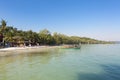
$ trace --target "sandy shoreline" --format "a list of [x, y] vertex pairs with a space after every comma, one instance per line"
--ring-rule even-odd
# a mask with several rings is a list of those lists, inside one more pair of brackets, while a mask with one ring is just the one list
[[17, 54], [27, 53], [34, 52], [47, 52], [51, 50], [53, 50], [57, 48], [60, 48], [60, 46], [33, 46], [31, 47], [16, 47], [4, 48], [0, 49], [0, 56], [7, 56]]

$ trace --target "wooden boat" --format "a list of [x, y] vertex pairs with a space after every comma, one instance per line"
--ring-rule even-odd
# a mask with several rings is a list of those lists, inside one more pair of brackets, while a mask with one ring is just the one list
[[79, 49], [81, 48], [81, 45], [74, 45], [74, 47], [72, 48]]

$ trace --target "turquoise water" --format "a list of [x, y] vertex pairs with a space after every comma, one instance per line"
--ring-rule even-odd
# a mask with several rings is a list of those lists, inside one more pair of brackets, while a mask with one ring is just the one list
[[8, 56], [4, 57], [0, 57], [0, 80], [120, 80], [120, 45], [118, 44], [100, 45], [82, 45], [81, 49], [59, 49], [53, 50], [48, 53], [33, 53], [17, 55]]

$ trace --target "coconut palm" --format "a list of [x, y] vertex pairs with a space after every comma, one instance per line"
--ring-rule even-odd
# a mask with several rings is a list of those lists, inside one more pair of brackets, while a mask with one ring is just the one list
[[5, 28], [7, 24], [6, 21], [2, 19], [1, 23], [2, 25], [2, 29], [6, 29]]
[[[6, 21], [2, 19], [1, 23], [2, 29], [1, 28], [2, 32], [2, 33], [4, 37], [4, 34], [7, 23]], [[3, 37], [3, 43], [4, 45], [2, 46], [5, 46], [5, 42]]]

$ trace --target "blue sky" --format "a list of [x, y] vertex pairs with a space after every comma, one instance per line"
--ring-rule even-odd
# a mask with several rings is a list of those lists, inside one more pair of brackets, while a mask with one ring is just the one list
[[18, 29], [27, 30], [32, 30], [38, 32], [43, 29], [46, 28], [52, 32], [57, 32], [72, 36], [76, 35], [77, 36], [85, 37], [89, 37], [101, 40], [111, 40], [120, 41], [120, 0], [0, 0], [0, 18], [5, 19], [7, 22], [7, 24], [18, 28]]

